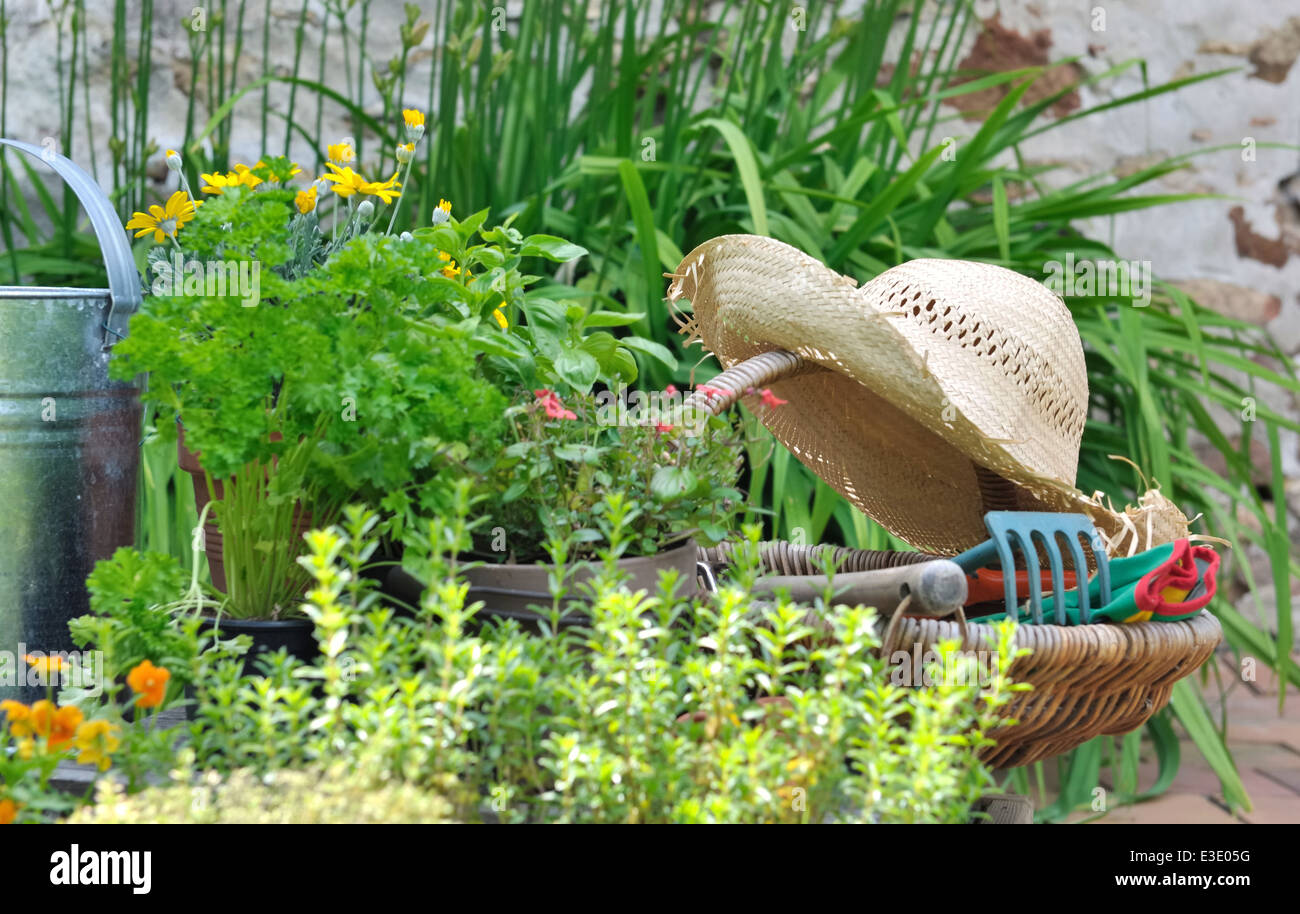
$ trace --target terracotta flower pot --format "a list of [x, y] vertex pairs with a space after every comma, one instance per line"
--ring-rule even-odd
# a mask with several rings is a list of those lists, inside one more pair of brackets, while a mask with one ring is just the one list
[[[225, 594], [227, 585], [224, 558], [223, 540], [218, 523], [210, 512], [204, 524], [204, 545], [211, 581], [217, 591]], [[205, 473], [199, 454], [191, 451], [185, 446], [185, 435], [183, 426], [178, 425], [178, 461], [180, 468], [191, 475], [197, 510], [200, 515], [210, 499]], [[293, 535], [298, 539], [312, 526], [312, 514], [295, 507]], [[221, 499], [223, 492], [223, 480], [218, 479], [212, 484], [217, 500]], [[280, 433], [273, 433], [271, 440], [280, 440]]]
[[[545, 564], [504, 564], [482, 564], [466, 570], [464, 576], [470, 586], [466, 604], [481, 601], [485, 604], [479, 616], [517, 619], [526, 630], [536, 631], [543, 616], [529, 607], [535, 605], [550, 606], [552, 602], [548, 578], [553, 566]], [[628, 586], [633, 590], [642, 589], [653, 592], [658, 588], [659, 572], [675, 568], [679, 573], [680, 587], [695, 590], [697, 547], [689, 541], [684, 544], [654, 555], [622, 559], [617, 564], [628, 576]], [[389, 574], [383, 588], [385, 592], [411, 605], [419, 604], [424, 587], [417, 579], [396, 567]], [[582, 593], [576, 586], [593, 578], [595, 571], [590, 563], [585, 563], [569, 577], [570, 591], [566, 601], [584, 602]], [[585, 621], [585, 617], [571, 614], [560, 623], [571, 626]]]

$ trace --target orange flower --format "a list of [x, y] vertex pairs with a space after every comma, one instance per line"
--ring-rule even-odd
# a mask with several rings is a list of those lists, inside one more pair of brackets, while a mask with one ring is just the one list
[[30, 722], [31, 710], [27, 705], [13, 700], [0, 701], [0, 711], [4, 711], [12, 736], [20, 739], [30, 736], [32, 731]]
[[30, 733], [43, 739], [49, 738], [57, 706], [49, 700], [40, 700], [30, 706], [28, 718], [28, 727]]
[[84, 719], [84, 715], [81, 710], [73, 706], [59, 708], [53, 715], [47, 746], [51, 749], [59, 749], [71, 742]]
[[11, 824], [15, 821], [17, 813], [17, 805], [11, 798], [6, 798], [0, 801], [0, 825], [4, 825]]
[[49, 749], [57, 749], [71, 742], [78, 726], [83, 722], [85, 716], [78, 708], [71, 706], [60, 708], [48, 700], [42, 700], [35, 703], [30, 707], [27, 719], [22, 724], [26, 731], [23, 736], [32, 735], [44, 739]]
[[171, 674], [166, 668], [154, 666], [147, 658], [128, 673], [127, 683], [138, 696], [135, 703], [140, 708], [158, 707], [162, 703]]

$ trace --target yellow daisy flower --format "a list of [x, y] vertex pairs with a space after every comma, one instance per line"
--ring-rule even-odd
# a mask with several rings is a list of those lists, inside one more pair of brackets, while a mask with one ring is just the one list
[[141, 237], [153, 231], [156, 243], [162, 243], [167, 236], [175, 239], [176, 234], [183, 225], [194, 218], [197, 204], [189, 199], [183, 191], [176, 191], [168, 200], [164, 206], [155, 205], [149, 206], [149, 213], [135, 212], [125, 227], [129, 230], [137, 229], [135, 237]]
[[364, 178], [349, 167], [341, 168], [333, 163], [327, 163], [327, 167], [334, 173], [323, 176], [323, 180], [331, 182], [333, 191], [339, 196], [346, 198], [361, 191], [367, 183]]
[[355, 159], [355, 151], [350, 143], [341, 143], [327, 145], [327, 158], [329, 162], [337, 165], [344, 166], [351, 164]]
[[502, 309], [507, 303], [503, 301], [500, 307], [496, 308], [493, 313], [493, 316], [497, 321], [502, 330], [508, 329], [508, 321]]
[[93, 720], [81, 724], [77, 729], [75, 737], [75, 745], [79, 753], [77, 759], [78, 763], [87, 764], [95, 764], [102, 772], [112, 765], [110, 755], [120, 748], [120, 740], [117, 736], [117, 728], [105, 720]]
[[405, 109], [402, 111], [405, 126], [407, 139], [412, 142], [417, 141], [422, 137], [425, 129], [425, 118], [424, 113], [416, 109]]
[[24, 659], [34, 672], [39, 672], [44, 676], [61, 671], [65, 665], [63, 658], [56, 655], [52, 656], [37, 657], [30, 655], [24, 655]]
[[396, 172], [387, 182], [367, 182], [361, 185], [358, 189], [365, 194], [378, 197], [386, 204], [390, 204], [393, 198], [400, 196], [400, 191], [395, 189], [402, 185], [397, 180]]
[[239, 183], [254, 189], [259, 183], [263, 183], [263, 179], [254, 174], [248, 166], [237, 163], [234, 167]]
[[316, 187], [314, 184], [306, 190], [299, 191], [295, 197], [295, 205], [300, 213], [305, 214], [314, 210], [316, 206]]
[[225, 189], [240, 186], [241, 182], [239, 176], [233, 173], [222, 174], [217, 172], [209, 174], [201, 174], [200, 179], [202, 183], [201, 192], [207, 194], [222, 194]]

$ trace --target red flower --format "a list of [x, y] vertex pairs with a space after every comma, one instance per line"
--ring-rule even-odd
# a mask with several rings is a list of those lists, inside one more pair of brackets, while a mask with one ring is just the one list
[[706, 397], [724, 397], [729, 393], [725, 389], [705, 385], [698, 385], [696, 391]]
[[664, 423], [660, 423], [655, 425], [656, 432], [660, 433], [664, 433], [672, 430], [673, 426], [670, 424]]
[[571, 411], [565, 408], [558, 396], [552, 391], [543, 389], [533, 391], [538, 402], [543, 406], [548, 418], [553, 419], [576, 420], [576, 415]]
[[678, 392], [676, 386], [670, 383], [664, 388], [664, 393], [668, 395], [674, 395]]
[[789, 401], [779, 398], [770, 391], [770, 389], [764, 388], [758, 394], [764, 406], [770, 408], [774, 408], [782, 405], [786, 405]]

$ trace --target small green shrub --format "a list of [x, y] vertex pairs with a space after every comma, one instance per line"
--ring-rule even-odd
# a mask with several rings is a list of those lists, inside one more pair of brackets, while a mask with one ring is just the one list
[[[619, 496], [609, 497], [604, 572], [590, 589], [590, 627], [529, 636], [512, 623], [471, 629], [474, 616], [452, 562], [467, 542], [468, 482], [458, 487], [455, 515], [431, 525], [427, 592], [414, 618], [394, 615], [357, 573], [367, 558], [375, 517], [363, 509], [347, 509], [342, 526], [308, 533], [309, 555], [302, 560], [315, 581], [306, 609], [323, 650], [319, 661], [306, 667], [280, 655], [264, 662], [265, 676], [241, 678], [236, 664], [218, 660], [200, 678], [197, 718], [190, 733], [200, 770], [269, 772], [337, 763], [372, 778], [402, 781], [443, 794], [461, 819], [512, 822], [934, 822], [967, 820], [971, 803], [993, 783], [977, 757], [1012, 686], [1004, 677], [1014, 656], [1011, 626], [1002, 628], [994, 673], [982, 691], [975, 676], [939, 679], [931, 688], [896, 688], [873, 649], [878, 645], [873, 611], [862, 607], [825, 607], [834, 637], [817, 638], [803, 606], [754, 603], [743, 588], [757, 555], [751, 547], [740, 578], [711, 601], [676, 600], [673, 580], [664, 579], [658, 593], [631, 592], [619, 585], [613, 561], [628, 535], [629, 512]], [[949, 643], [938, 661], [948, 671], [967, 663]]]
[[339, 770], [283, 770], [260, 775], [244, 768], [224, 776], [213, 773], [128, 795], [112, 778], [99, 781], [94, 804], [83, 807], [66, 821], [73, 824], [408, 824], [451, 823], [451, 805], [440, 795], [401, 782], [375, 783]]
[[552, 391], [536, 391], [507, 411], [507, 445], [497, 442], [469, 466], [481, 470], [475, 481], [478, 517], [476, 554], [517, 562], [548, 561], [552, 544], [565, 540], [574, 546], [565, 557], [570, 561], [589, 560], [608, 544], [603, 514], [608, 492], [619, 491], [634, 505], [622, 543], [628, 556], [651, 555], [693, 537], [715, 543], [726, 537], [735, 513], [744, 506], [744, 494], [736, 488], [741, 462], [742, 436], [730, 417], [711, 417], [702, 412], [685, 418], [676, 390], [660, 394], [667, 406], [630, 415], [616, 405], [614, 392], [567, 397], [563, 402]]

